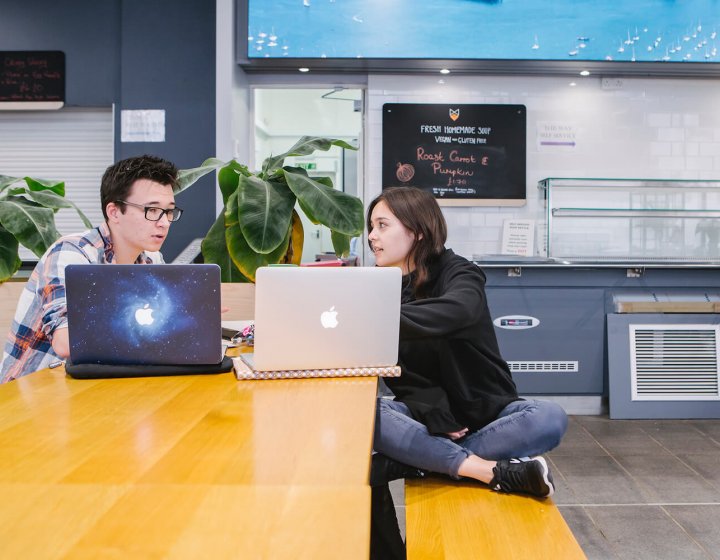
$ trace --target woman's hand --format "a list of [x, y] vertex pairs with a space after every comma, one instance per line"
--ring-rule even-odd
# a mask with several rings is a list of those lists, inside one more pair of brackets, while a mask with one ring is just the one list
[[447, 433], [448, 437], [452, 440], [456, 440], [461, 438], [465, 436], [468, 432], [470, 430], [466, 427], [456, 432], [451, 432]]

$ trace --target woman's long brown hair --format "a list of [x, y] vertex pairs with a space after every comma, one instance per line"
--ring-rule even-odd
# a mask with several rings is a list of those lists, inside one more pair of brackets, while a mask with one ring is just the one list
[[413, 290], [416, 297], [424, 297], [424, 286], [429, 278], [429, 264], [443, 252], [447, 236], [447, 227], [445, 219], [437, 202], [432, 194], [414, 187], [391, 187], [386, 189], [370, 203], [367, 212], [367, 223], [368, 233], [372, 232], [371, 219], [372, 211], [379, 202], [384, 201], [397, 219], [410, 231], [414, 234], [415, 239], [408, 254], [408, 264], [414, 261], [415, 269], [415, 276]]

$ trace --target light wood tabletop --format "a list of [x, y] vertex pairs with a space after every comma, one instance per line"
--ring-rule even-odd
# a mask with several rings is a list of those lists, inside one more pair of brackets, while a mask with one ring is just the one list
[[376, 378], [350, 378], [237, 381], [231, 374], [106, 380], [76, 380], [66, 377], [62, 367], [34, 373], [0, 387], [0, 558], [368, 558], [370, 534], [370, 491], [368, 481], [376, 392]]

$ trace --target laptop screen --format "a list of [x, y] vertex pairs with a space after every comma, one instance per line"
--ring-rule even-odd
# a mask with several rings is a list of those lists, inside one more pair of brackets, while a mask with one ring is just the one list
[[129, 364], [217, 364], [222, 358], [220, 315], [220, 270], [216, 265], [89, 265], [69, 265], [66, 269], [66, 289], [70, 351], [72, 363]]
[[397, 364], [399, 332], [401, 273], [400, 268], [351, 267], [317, 268], [291, 267], [264, 267], [257, 270], [256, 279], [255, 306], [254, 369], [264, 371], [390, 366]]

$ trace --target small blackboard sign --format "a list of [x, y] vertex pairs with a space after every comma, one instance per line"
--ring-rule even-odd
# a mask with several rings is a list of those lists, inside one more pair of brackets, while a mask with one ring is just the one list
[[65, 94], [65, 53], [60, 51], [0, 51], [0, 102], [64, 102]]
[[523, 205], [526, 197], [526, 109], [524, 105], [436, 104], [403, 104], [389, 103], [383, 105], [383, 161], [382, 168], [383, 188], [402, 185], [414, 186], [433, 193], [441, 205]]

